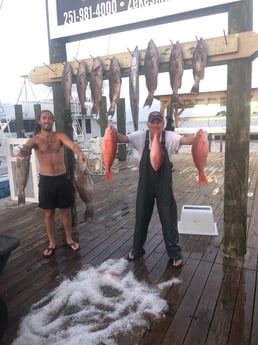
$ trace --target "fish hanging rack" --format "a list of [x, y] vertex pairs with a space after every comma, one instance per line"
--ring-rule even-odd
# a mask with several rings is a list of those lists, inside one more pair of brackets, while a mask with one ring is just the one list
[[[208, 66], [214, 66], [224, 64], [229, 61], [249, 57], [255, 57], [258, 51], [258, 34], [252, 31], [228, 35], [225, 38], [225, 35], [215, 38], [205, 39], [208, 49]], [[28, 75], [30, 81], [35, 84], [49, 84], [60, 81], [62, 77], [63, 67], [63, 62], [59, 63], [34, 67]], [[131, 55], [129, 52], [124, 52], [100, 57], [104, 65], [104, 80], [109, 78], [110, 59], [115, 55], [118, 59], [121, 65], [122, 77], [127, 77], [130, 69]], [[160, 65], [159, 72], [168, 72], [168, 67], [171, 48], [171, 45], [158, 47]], [[181, 43], [185, 64], [184, 68], [188, 69], [192, 68], [192, 55], [197, 41], [190, 41], [192, 42]], [[144, 49], [139, 51], [140, 55], [140, 75], [144, 74], [143, 66], [146, 49]], [[76, 76], [78, 66], [78, 62], [75, 60], [70, 62], [73, 71], [73, 75]], [[91, 70], [93, 61], [92, 57], [87, 59], [83, 59], [86, 63], [89, 70]]]

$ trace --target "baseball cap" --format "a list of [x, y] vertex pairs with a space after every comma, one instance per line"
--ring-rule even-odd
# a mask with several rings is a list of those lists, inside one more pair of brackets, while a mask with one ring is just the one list
[[161, 121], [163, 121], [163, 115], [158, 111], [154, 111], [150, 113], [148, 117], [148, 122], [152, 122], [153, 120], [158, 119]]

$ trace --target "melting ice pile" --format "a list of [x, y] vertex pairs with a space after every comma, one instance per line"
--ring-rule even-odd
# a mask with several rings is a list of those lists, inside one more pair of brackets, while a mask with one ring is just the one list
[[[91, 267], [78, 273], [72, 280], [68, 279], [64, 281], [53, 291], [39, 302], [33, 305], [31, 311], [23, 320], [20, 326], [19, 335], [12, 345], [30, 345], [34, 344], [41, 345], [51, 344], [60, 345], [80, 345], [116, 344], [115, 339], [119, 334], [128, 332], [136, 326], [144, 327], [148, 325], [147, 318], [158, 318], [167, 307], [167, 303], [159, 295], [160, 291], [148, 286], [142, 282], [138, 282], [131, 271], [125, 272], [129, 262], [123, 258], [119, 260], [109, 260], [97, 267]], [[163, 286], [170, 285], [179, 281], [173, 280]]]

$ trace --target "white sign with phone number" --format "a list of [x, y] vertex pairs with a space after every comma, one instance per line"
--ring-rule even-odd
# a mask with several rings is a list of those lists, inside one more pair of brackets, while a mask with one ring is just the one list
[[240, 1], [242, 0], [200, 0], [196, 1], [190, 0], [101, 0], [48, 0], [48, 6], [50, 37], [52, 39], [73, 36], [79, 34], [96, 32], [102, 30], [111, 30], [117, 27], [178, 14], [193, 11], [199, 9]]

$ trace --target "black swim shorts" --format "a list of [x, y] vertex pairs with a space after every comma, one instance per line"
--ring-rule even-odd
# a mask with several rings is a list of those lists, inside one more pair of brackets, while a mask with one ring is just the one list
[[66, 174], [55, 176], [50, 176], [40, 175], [39, 182], [39, 207], [43, 209], [68, 208], [72, 207], [74, 203], [75, 191], [72, 183], [68, 178]]

